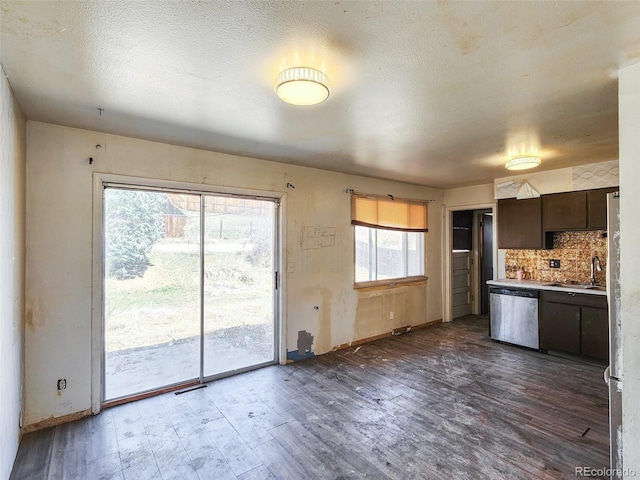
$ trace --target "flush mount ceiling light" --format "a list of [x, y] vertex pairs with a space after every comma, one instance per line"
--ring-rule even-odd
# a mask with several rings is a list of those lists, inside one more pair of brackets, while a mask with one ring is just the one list
[[541, 159], [538, 155], [534, 154], [523, 154], [514, 156], [506, 162], [505, 167], [510, 170], [522, 170], [536, 167], [541, 164]]
[[326, 100], [330, 94], [328, 77], [322, 71], [307, 67], [295, 67], [284, 70], [277, 76], [276, 83], [276, 92], [280, 99], [288, 103], [295, 105], [313, 105], [318, 104]]

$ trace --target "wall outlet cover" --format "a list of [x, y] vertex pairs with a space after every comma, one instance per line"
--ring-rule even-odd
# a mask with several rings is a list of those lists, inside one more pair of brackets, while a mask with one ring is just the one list
[[560, 260], [558, 259], [550, 259], [549, 262], [549, 267], [552, 268], [560, 268]]

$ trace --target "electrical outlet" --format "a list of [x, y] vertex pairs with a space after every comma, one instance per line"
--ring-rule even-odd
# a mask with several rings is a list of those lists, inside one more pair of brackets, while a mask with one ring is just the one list
[[60, 391], [66, 389], [66, 379], [59, 379], [57, 382], [57, 390]]
[[390, 311], [389, 315], [389, 319], [392, 320], [394, 319], [394, 311]]
[[550, 259], [549, 262], [549, 267], [552, 268], [556, 268], [556, 269], [560, 268], [560, 260], [558, 259]]

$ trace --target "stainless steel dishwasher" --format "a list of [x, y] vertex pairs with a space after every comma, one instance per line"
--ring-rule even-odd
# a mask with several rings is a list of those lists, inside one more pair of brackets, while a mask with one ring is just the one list
[[492, 339], [539, 350], [538, 290], [500, 287], [490, 287], [490, 334]]

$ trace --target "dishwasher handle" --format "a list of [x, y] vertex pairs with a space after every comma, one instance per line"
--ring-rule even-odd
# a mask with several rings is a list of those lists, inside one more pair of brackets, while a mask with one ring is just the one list
[[501, 295], [514, 296], [528, 298], [539, 298], [539, 291], [534, 289], [519, 289], [499, 287], [490, 287], [489, 294], [497, 294]]

